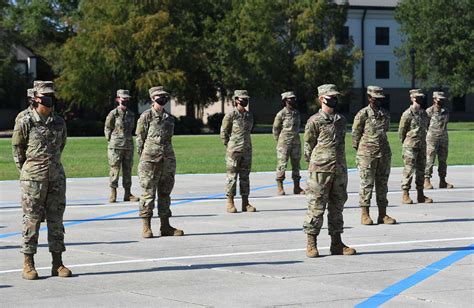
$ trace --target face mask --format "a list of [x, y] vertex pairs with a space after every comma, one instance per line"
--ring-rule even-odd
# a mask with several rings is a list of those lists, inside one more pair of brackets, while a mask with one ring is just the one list
[[425, 108], [426, 104], [426, 100], [422, 97], [416, 97], [416, 101], [420, 106], [421, 108]]
[[375, 99], [374, 102], [373, 102], [376, 107], [381, 107], [383, 102], [383, 99]]
[[38, 98], [41, 100], [40, 103], [41, 104], [47, 107], [51, 108], [53, 106], [54, 102], [52, 97], [48, 96], [42, 96]]
[[247, 99], [240, 99], [239, 97], [238, 101], [241, 106], [245, 108], [248, 104], [249, 102], [249, 100]]
[[326, 100], [325, 104], [329, 107], [331, 108], [335, 108], [337, 106], [338, 100], [337, 98], [333, 97], [328, 99], [326, 97], [325, 101]]
[[296, 100], [297, 99], [287, 99], [286, 102], [293, 107], [297, 105]]
[[166, 104], [168, 102], [168, 98], [164, 96], [163, 96], [156, 98], [154, 101], [158, 104], [162, 106]]

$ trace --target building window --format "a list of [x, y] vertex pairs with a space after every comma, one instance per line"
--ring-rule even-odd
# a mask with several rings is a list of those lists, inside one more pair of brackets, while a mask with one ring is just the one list
[[462, 96], [458, 97], [453, 97], [453, 111], [458, 112], [465, 112], [466, 110], [466, 101], [465, 96]]
[[376, 27], [376, 45], [389, 45], [389, 28], [387, 27]]
[[349, 43], [349, 28], [348, 26], [344, 26], [341, 30], [336, 36], [336, 44], [343, 45], [345, 45]]
[[376, 79], [388, 79], [390, 78], [389, 65], [389, 61], [376, 61]]
[[384, 93], [385, 97], [382, 102], [382, 103], [381, 107], [388, 111], [390, 111], [390, 94], [388, 94]]

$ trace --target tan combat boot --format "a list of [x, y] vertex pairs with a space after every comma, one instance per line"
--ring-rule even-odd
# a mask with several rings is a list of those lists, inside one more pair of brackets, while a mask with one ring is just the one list
[[306, 254], [308, 258], [314, 258], [319, 257], [319, 252], [317, 248], [317, 239], [315, 234], [307, 234], [307, 249]]
[[38, 279], [38, 274], [35, 268], [34, 259], [34, 254], [24, 254], [24, 263], [23, 267], [22, 278], [28, 280], [34, 280]]
[[373, 221], [370, 216], [369, 211], [369, 207], [367, 206], [362, 206], [361, 209], [362, 213], [361, 214], [361, 224], [366, 225], [373, 225]]
[[144, 217], [146, 218], [142, 218], [143, 223], [142, 236], [144, 238], [153, 238], [153, 235], [151, 227], [151, 217]]
[[386, 214], [386, 207], [379, 207], [379, 215], [377, 221], [378, 224], [396, 224], [396, 220]]
[[285, 195], [283, 184], [283, 180], [277, 180], [277, 195]]
[[139, 201], [139, 198], [133, 195], [131, 192], [130, 188], [125, 188], [124, 201], [128, 201], [135, 202]]
[[425, 178], [424, 181], [424, 189], [433, 189], [433, 187], [430, 181], [430, 178]]
[[331, 235], [331, 242], [330, 251], [332, 255], [352, 255], [356, 254], [356, 250], [347, 246], [342, 242], [341, 235], [342, 234], [338, 233], [334, 235]]
[[169, 217], [160, 217], [161, 227], [160, 226], [161, 236], [183, 236], [184, 234], [183, 230], [177, 229], [171, 226], [169, 222]]
[[455, 188], [453, 187], [455, 186], [450, 183], [446, 182], [445, 177], [440, 177], [439, 189], [440, 188], [445, 188], [450, 189]]
[[299, 179], [298, 181], [294, 181], [294, 188], [293, 190], [294, 194], [305, 194], [305, 190], [300, 187], [300, 184]]
[[403, 204], [413, 204], [413, 202], [409, 195], [409, 190], [403, 190], [402, 201]]
[[430, 198], [424, 195], [423, 189], [418, 189], [417, 192], [417, 199], [418, 203], [433, 203], [433, 200]]
[[111, 188], [111, 194], [109, 198], [109, 203], [116, 203], [117, 193], [117, 189], [115, 188]]
[[242, 196], [242, 212], [256, 212], [256, 208], [254, 207], [249, 203], [248, 196]]
[[62, 258], [62, 253], [60, 252], [56, 253], [52, 251], [52, 264], [51, 275], [53, 276], [66, 277], [71, 277], [73, 272], [63, 265]]
[[237, 211], [237, 210], [234, 203], [234, 196], [230, 195], [228, 195], [227, 198], [227, 212], [230, 213], [236, 213]]

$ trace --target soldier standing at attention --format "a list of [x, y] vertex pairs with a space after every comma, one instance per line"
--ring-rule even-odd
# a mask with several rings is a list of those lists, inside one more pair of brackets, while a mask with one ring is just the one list
[[425, 96], [420, 89], [410, 89], [411, 106], [402, 114], [399, 125], [399, 138], [403, 145], [403, 152], [402, 156], [404, 161], [404, 167], [402, 179], [402, 191], [403, 189], [402, 203], [407, 204], [412, 204], [413, 202], [409, 195], [413, 174], [416, 173], [415, 181], [417, 192], [417, 201], [420, 203], [433, 203], [432, 199], [424, 195], [423, 189], [426, 160], [426, 135], [429, 119], [425, 111], [421, 107], [424, 102]]
[[105, 122], [104, 132], [108, 142], [108, 158], [110, 169], [110, 177], [109, 181], [111, 189], [111, 194], [109, 200], [110, 203], [115, 203], [117, 198], [117, 190], [120, 170], [122, 167], [122, 184], [125, 190], [124, 197], [124, 201], [138, 201], [140, 200], [131, 193], [132, 177], [131, 172], [133, 164], [133, 131], [135, 127], [135, 115], [128, 107], [130, 96], [128, 90], [121, 89], [117, 91], [116, 101], [119, 105], [109, 113]]
[[220, 134], [221, 139], [226, 148], [226, 162], [227, 176], [225, 188], [227, 197], [227, 212], [232, 213], [237, 213], [234, 202], [234, 198], [236, 191], [237, 178], [239, 177], [240, 185], [240, 193], [242, 197], [242, 212], [255, 212], [257, 209], [250, 204], [248, 199], [250, 190], [249, 175], [251, 170], [252, 154], [251, 132], [253, 125], [253, 116], [246, 108], [249, 102], [249, 98], [247, 90], [235, 90], [233, 97], [234, 109], [223, 118]]
[[152, 103], [151, 108], [142, 113], [137, 124], [136, 135], [138, 152], [140, 159], [138, 170], [139, 181], [143, 191], [139, 204], [139, 214], [143, 221], [143, 227], [142, 236], [145, 238], [152, 238], [151, 221], [155, 204], [156, 193], [158, 196], [158, 214], [161, 224], [160, 228], [161, 236], [183, 236], [184, 232], [171, 226], [169, 222], [169, 218], [172, 214], [170, 209], [171, 201], [170, 195], [175, 184], [176, 160], [172, 144], [172, 138], [174, 131], [174, 118], [163, 108], [170, 101], [170, 95], [166, 92], [162, 86], [149, 88], [149, 93]]
[[17, 167], [20, 171], [20, 182], [22, 194], [21, 201], [23, 212], [23, 234], [21, 251], [24, 255], [24, 263], [22, 277], [28, 280], [38, 279], [38, 274], [35, 268], [34, 255], [37, 251], [39, 231], [42, 218], [46, 217], [48, 231], [48, 240], [49, 250], [52, 255], [52, 263], [51, 276], [70, 277], [72, 272], [62, 264], [62, 254], [65, 250], [63, 216], [66, 204], [66, 179], [63, 167], [61, 163], [61, 154], [65, 146], [67, 137], [65, 121], [53, 112], [54, 100], [53, 82], [36, 82], [36, 96], [33, 103], [33, 108], [20, 119], [15, 125], [14, 132], [12, 138], [13, 158]]
[[300, 123], [300, 114], [296, 107], [297, 105], [295, 93], [291, 92], [281, 93], [282, 101], [284, 107], [275, 117], [273, 125], [273, 134], [277, 143], [277, 161], [276, 178], [278, 190], [277, 195], [285, 195], [283, 184], [285, 177], [285, 172], [287, 168], [288, 159], [291, 159], [292, 171], [292, 176], [294, 183], [293, 194], [304, 194], [305, 192], [300, 186], [300, 171], [301, 145], [299, 133]]
[[367, 86], [367, 92], [369, 105], [358, 112], [355, 117], [352, 129], [352, 145], [356, 149], [357, 153], [356, 159], [360, 177], [359, 203], [362, 212], [361, 217], [361, 223], [364, 225], [372, 225], [373, 223], [369, 213], [370, 204], [375, 183], [376, 197], [376, 201], [379, 212], [377, 224], [396, 224], [395, 220], [386, 214], [386, 210], [388, 205], [387, 195], [388, 189], [388, 179], [390, 174], [391, 162], [391, 149], [386, 135], [390, 125], [390, 114], [380, 106], [384, 98], [383, 88], [376, 86]]
[[339, 92], [334, 84], [325, 84], [318, 87], [318, 93], [321, 109], [309, 119], [305, 127], [304, 142], [304, 151], [305, 159], [309, 164], [309, 174], [307, 190], [308, 211], [304, 221], [303, 227], [307, 237], [307, 257], [313, 258], [319, 256], [317, 245], [317, 238], [322, 227], [326, 205], [328, 208], [328, 229], [331, 240], [330, 251], [332, 255], [352, 255], [356, 253], [355, 249], [346, 246], [341, 239], [344, 221], [342, 212], [347, 198], [347, 183], [348, 179], [345, 152], [346, 119], [334, 111], [337, 105]]
[[433, 92], [433, 105], [426, 110], [429, 120], [429, 126], [426, 140], [427, 146], [426, 159], [427, 157], [425, 172], [424, 189], [432, 189], [433, 187], [430, 181], [433, 172], [433, 168], [435, 157], [438, 156], [438, 172], [440, 180], [439, 188], [446, 188], [450, 189], [454, 187], [452, 184], [446, 182], [447, 167], [448, 147], [449, 142], [448, 135], [447, 126], [449, 119], [449, 111], [445, 108], [443, 108], [443, 104], [445, 103], [446, 99], [443, 92]]

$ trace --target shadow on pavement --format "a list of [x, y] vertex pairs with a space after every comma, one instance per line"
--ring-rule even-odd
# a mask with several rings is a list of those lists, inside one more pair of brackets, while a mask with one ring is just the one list
[[395, 254], [412, 253], [416, 253], [437, 252], [449, 252], [454, 251], [469, 250], [473, 250], [474, 252], [474, 247], [470, 247], [463, 246], [459, 247], [455, 247], [433, 248], [422, 248], [418, 249], [398, 250], [387, 250], [383, 251], [361, 252], [357, 252], [358, 255], [368, 255], [387, 254]]
[[[66, 247], [71, 246], [78, 246], [97, 245], [104, 245], [104, 244], [108, 245], [129, 244], [133, 243], [137, 243], [139, 241], [116, 241], [112, 242], [82, 242], [70, 243], [66, 242], [65, 245]], [[11, 245], [9, 246], [0, 246], [0, 250], [15, 249], [19, 249], [22, 247], [19, 245]], [[48, 243], [43, 243], [38, 245], [38, 247], [48, 247]]]

